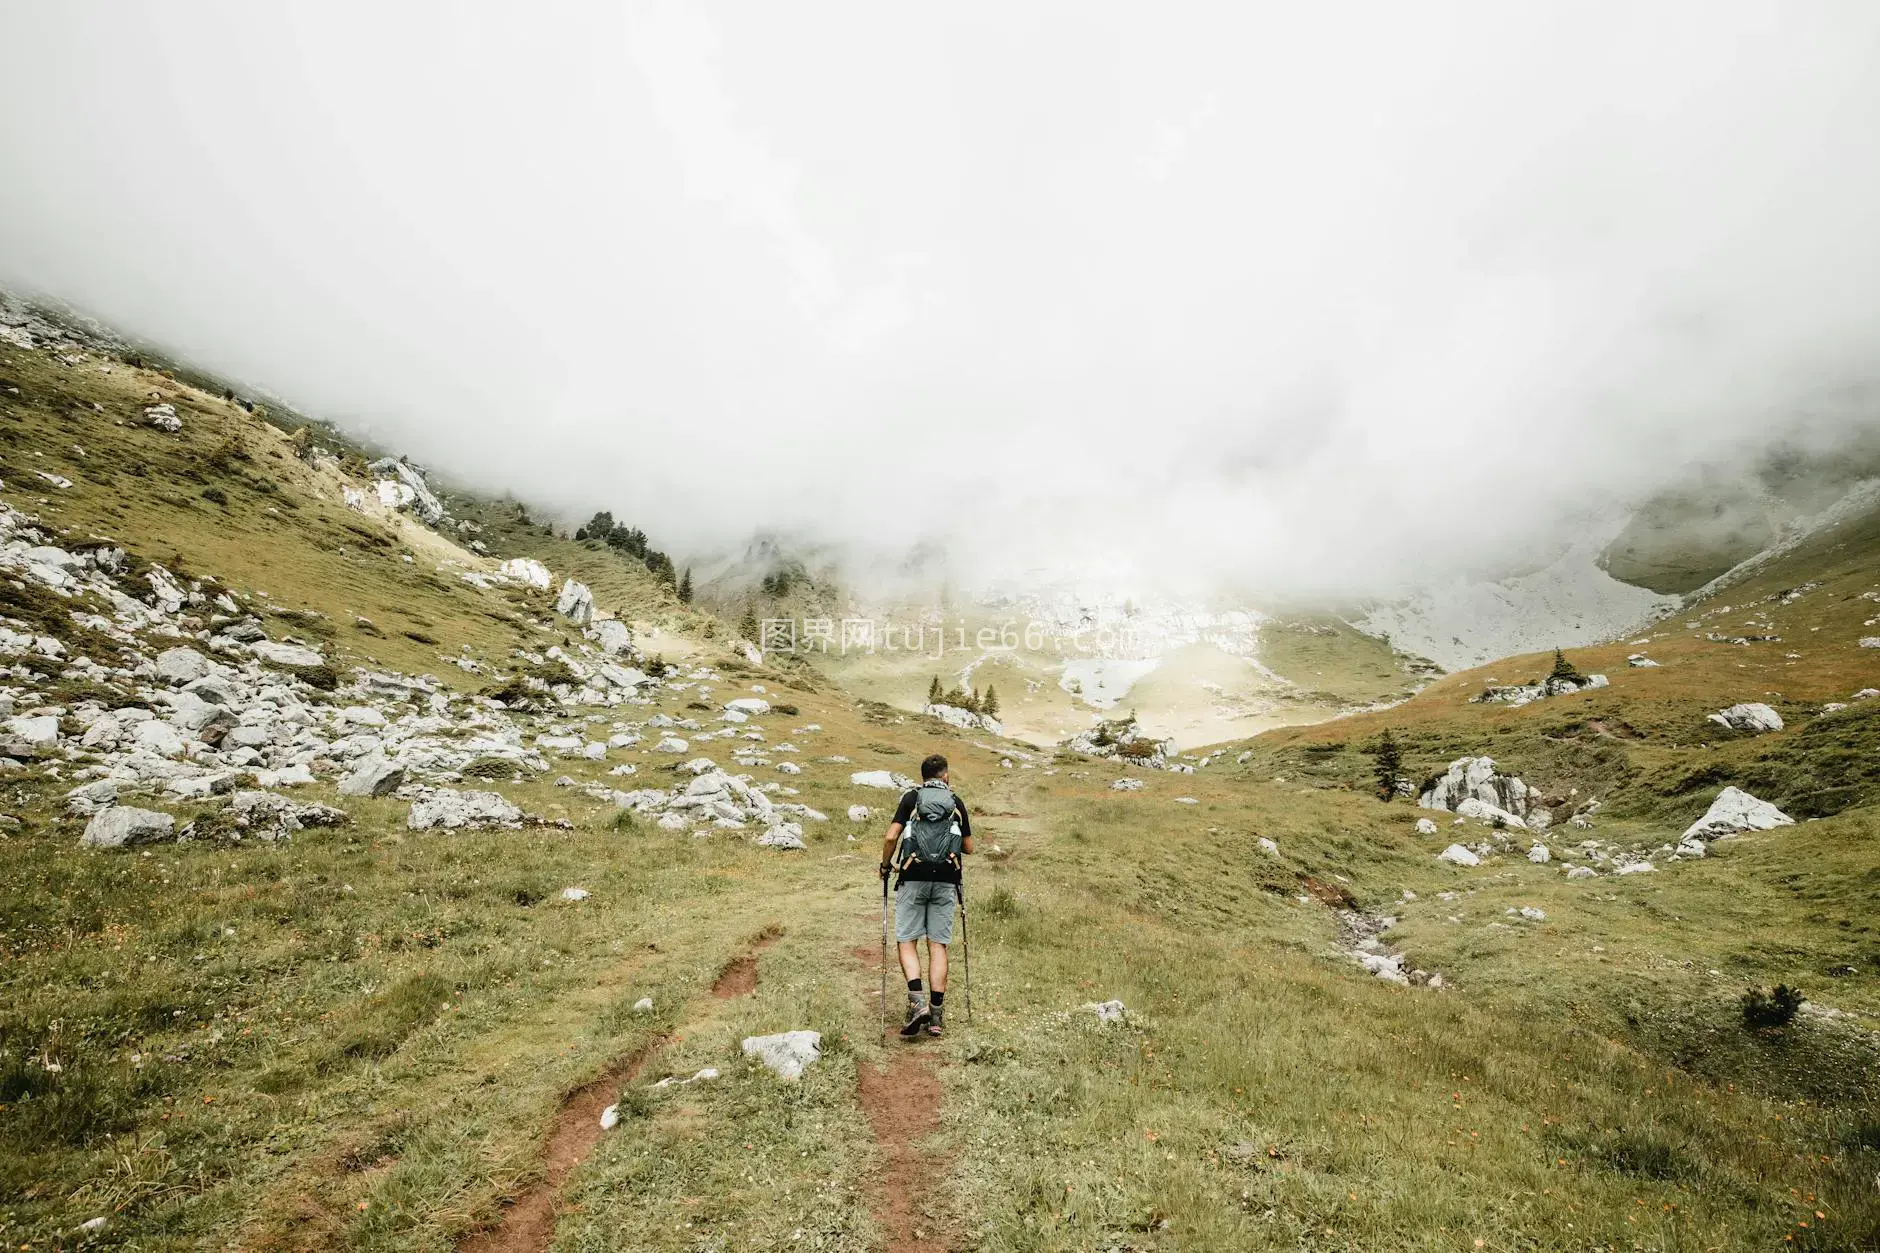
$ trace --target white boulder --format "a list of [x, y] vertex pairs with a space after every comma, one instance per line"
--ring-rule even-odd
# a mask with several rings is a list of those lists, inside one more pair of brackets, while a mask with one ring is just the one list
[[145, 408], [144, 413], [146, 424], [156, 429], [169, 433], [174, 433], [181, 430], [183, 425], [172, 404], [163, 403]]
[[742, 1040], [741, 1049], [746, 1057], [755, 1058], [781, 1078], [795, 1080], [820, 1057], [820, 1033], [812, 1030], [796, 1030], [772, 1035], [747, 1037]]
[[1452, 844], [1437, 855], [1438, 859], [1463, 867], [1474, 867], [1480, 865], [1480, 858], [1474, 853], [1460, 844]]
[[250, 652], [263, 660], [279, 666], [302, 668], [320, 665], [324, 659], [318, 651], [308, 647], [261, 639], [249, 645]]
[[1460, 818], [1475, 819], [1488, 824], [1517, 829], [1526, 829], [1527, 823], [1520, 817], [1474, 796], [1469, 796], [1461, 800], [1456, 806], [1455, 811]]
[[518, 827], [522, 817], [520, 809], [498, 793], [485, 791], [458, 791], [450, 789], [439, 789], [431, 795], [412, 804], [407, 821], [408, 828], [414, 830], [441, 828], [448, 830], [493, 826]]
[[556, 605], [556, 612], [576, 623], [584, 626], [591, 620], [593, 613], [593, 599], [591, 591], [587, 586], [572, 579], [567, 579], [564, 583]]
[[1793, 820], [1772, 804], [1760, 800], [1731, 785], [1720, 793], [1703, 817], [1685, 831], [1681, 840], [1709, 840], [1750, 830], [1767, 830], [1793, 824]]
[[339, 785], [338, 790], [341, 795], [360, 797], [378, 797], [391, 793], [405, 781], [405, 767], [380, 756], [365, 758]]
[[1438, 828], [1435, 822], [1431, 819], [1425, 817], [1417, 819], [1415, 828], [1418, 835], [1431, 836], [1438, 834]]
[[1764, 703], [1742, 703], [1707, 716], [1709, 720], [1731, 730], [1753, 733], [1783, 730], [1784, 721], [1773, 708]]
[[1548, 864], [1551, 859], [1551, 852], [1544, 843], [1537, 842], [1530, 847], [1527, 855], [1530, 862], [1534, 864]]
[[1524, 815], [1528, 807], [1529, 789], [1520, 778], [1498, 774], [1493, 759], [1485, 756], [1459, 759], [1451, 763], [1445, 775], [1419, 797], [1418, 803], [1422, 808], [1458, 811], [1462, 801], [1472, 799], [1516, 817]]
[[857, 804], [849, 807], [847, 811], [848, 819], [854, 823], [866, 822], [872, 813], [868, 806]]
[[211, 671], [211, 663], [200, 653], [188, 647], [176, 647], [160, 652], [154, 660], [154, 666], [158, 677], [170, 684], [180, 686], [206, 677]]
[[1112, 1024], [1125, 1022], [1127, 1013], [1124, 1003], [1119, 1000], [1112, 999], [1102, 1002], [1086, 1003], [1084, 1008], [1093, 1012], [1100, 1023]]
[[11, 736], [35, 747], [43, 747], [56, 744], [59, 736], [59, 720], [55, 715], [17, 716], [6, 721], [6, 729]]
[[81, 845], [98, 848], [116, 848], [171, 839], [175, 833], [175, 820], [171, 814], [130, 807], [113, 806], [100, 811], [91, 818], [81, 839]]
[[552, 577], [545, 565], [536, 559], [528, 558], [512, 558], [501, 563], [498, 569], [502, 575], [525, 583], [539, 590], [546, 590], [551, 586]]
[[851, 784], [855, 786], [897, 790], [904, 790], [913, 786], [913, 782], [897, 772], [885, 770], [859, 771], [851, 773]]

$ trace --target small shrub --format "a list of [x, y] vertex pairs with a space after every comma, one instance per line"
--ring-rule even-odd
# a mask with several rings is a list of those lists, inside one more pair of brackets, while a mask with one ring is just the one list
[[413, 630], [408, 630], [402, 633], [407, 638], [421, 644], [434, 646], [438, 644], [438, 639], [424, 632]]
[[796, 705], [792, 704], [777, 704], [772, 707], [775, 712], [784, 716], [791, 717], [797, 716], [800, 711]]
[[464, 766], [460, 773], [465, 778], [506, 781], [516, 778], [517, 770], [515, 763], [498, 757], [481, 757], [474, 760]]
[[1006, 920], [1017, 916], [1019, 909], [1019, 903], [1017, 898], [1008, 887], [1001, 885], [992, 892], [982, 908], [986, 916], [993, 919]]
[[1751, 987], [1742, 997], [1741, 1006], [1744, 1024], [1752, 1029], [1771, 1029], [1787, 1026], [1794, 1018], [1804, 1000], [1799, 991], [1786, 985], [1778, 985], [1772, 990]]
[[201, 494], [204, 499], [219, 506], [226, 507], [229, 502], [227, 495], [219, 487], [211, 486], [204, 489]]

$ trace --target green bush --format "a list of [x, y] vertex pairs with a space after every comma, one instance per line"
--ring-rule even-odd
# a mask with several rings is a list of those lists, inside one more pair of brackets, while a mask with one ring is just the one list
[[1787, 1026], [1794, 1018], [1804, 999], [1798, 990], [1785, 985], [1778, 985], [1772, 990], [1750, 988], [1740, 1000], [1744, 1024], [1753, 1029], [1769, 1029]]

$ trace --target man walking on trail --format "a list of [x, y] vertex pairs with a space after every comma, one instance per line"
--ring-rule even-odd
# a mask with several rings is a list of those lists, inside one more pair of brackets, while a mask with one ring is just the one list
[[[946, 757], [933, 753], [921, 763], [922, 784], [903, 794], [884, 840], [880, 870], [884, 885], [890, 873], [898, 873], [895, 896], [895, 927], [899, 960], [908, 988], [908, 1015], [900, 1034], [911, 1039], [924, 1031], [935, 1038], [942, 1034], [948, 971], [948, 950], [960, 888], [962, 855], [974, 852], [966, 805], [952, 792]], [[917, 941], [924, 936], [928, 941], [931, 1001], [923, 990]]]

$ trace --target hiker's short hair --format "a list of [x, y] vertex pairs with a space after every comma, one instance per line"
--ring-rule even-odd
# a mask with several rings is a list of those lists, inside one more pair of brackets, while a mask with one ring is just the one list
[[921, 762], [921, 777], [923, 781], [937, 778], [949, 769], [947, 760], [943, 755], [936, 753], [928, 756]]

